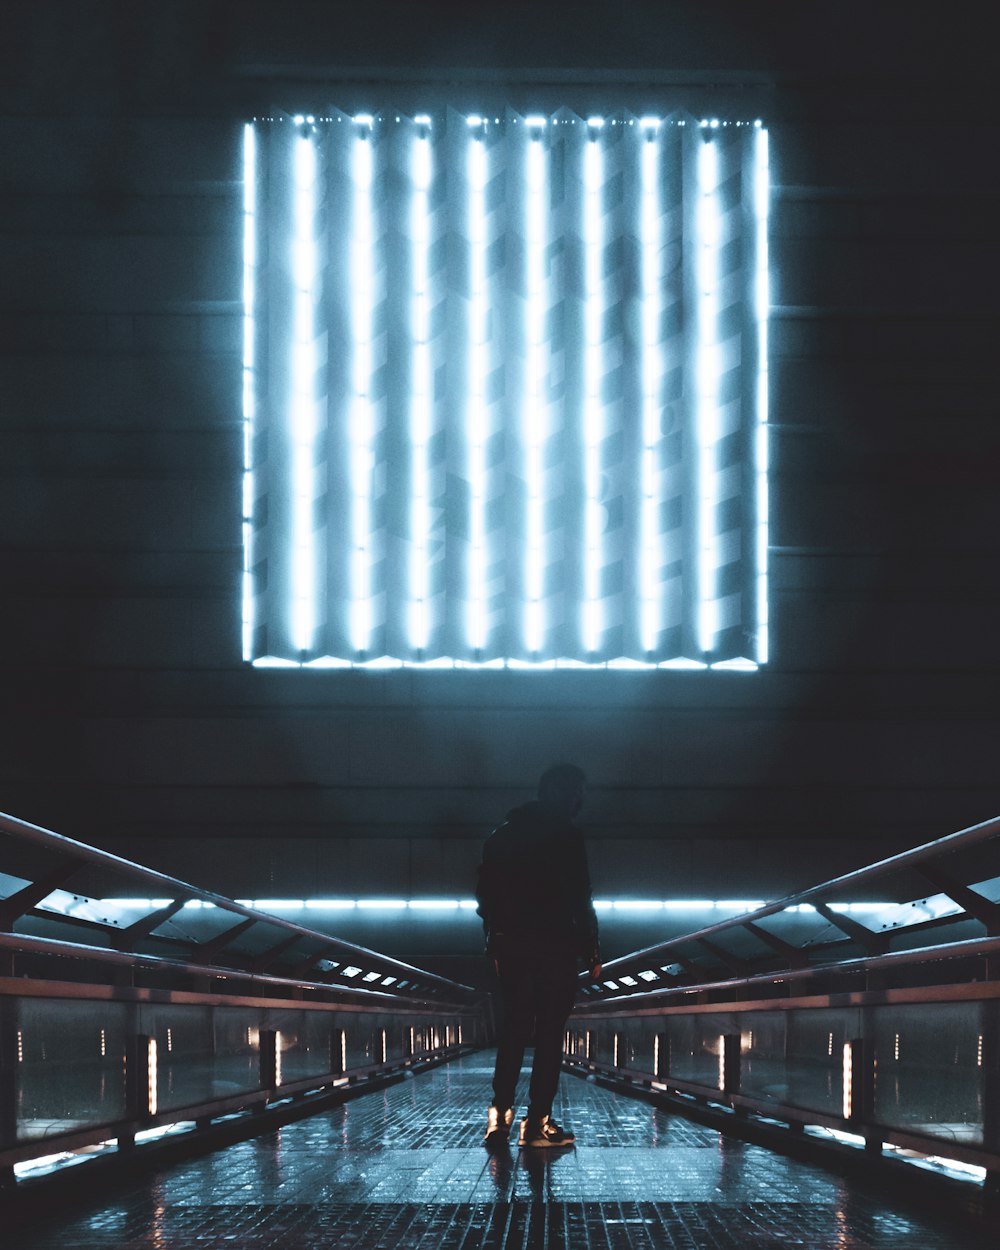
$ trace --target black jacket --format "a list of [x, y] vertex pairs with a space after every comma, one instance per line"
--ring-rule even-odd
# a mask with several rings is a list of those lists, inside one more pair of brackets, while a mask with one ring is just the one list
[[496, 954], [498, 936], [510, 937], [520, 946], [570, 948], [591, 967], [599, 961], [598, 928], [592, 901], [587, 857], [581, 832], [563, 814], [536, 800], [514, 809], [485, 842], [476, 893], [490, 952]]

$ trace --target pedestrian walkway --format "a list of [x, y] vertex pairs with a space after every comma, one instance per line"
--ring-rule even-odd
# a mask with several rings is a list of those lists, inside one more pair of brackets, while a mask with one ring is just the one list
[[570, 1075], [563, 1076], [553, 1118], [578, 1134], [574, 1149], [486, 1152], [481, 1144], [490, 1089], [490, 1055], [480, 1052], [228, 1148], [127, 1183], [115, 1197], [10, 1235], [0, 1235], [2, 1250], [201, 1250], [232, 1245], [240, 1250], [412, 1250], [542, 1249], [593, 1250], [737, 1250], [986, 1250], [996, 1243], [880, 1196], [821, 1168], [797, 1162]]

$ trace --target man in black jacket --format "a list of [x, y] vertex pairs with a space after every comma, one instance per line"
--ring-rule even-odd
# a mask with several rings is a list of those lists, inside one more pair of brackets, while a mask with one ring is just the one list
[[560, 764], [546, 771], [539, 782], [538, 800], [513, 809], [485, 843], [476, 894], [486, 933], [488, 954], [494, 959], [501, 990], [503, 1010], [486, 1138], [487, 1147], [504, 1143], [512, 1124], [516, 1086], [525, 1048], [534, 1033], [534, 1052], [527, 1115], [520, 1125], [520, 1146], [559, 1146], [572, 1144], [575, 1136], [552, 1121], [551, 1112], [560, 1073], [563, 1031], [575, 998], [579, 959], [596, 978], [600, 973], [597, 921], [591, 898], [589, 871], [582, 835], [572, 821], [582, 806], [586, 784], [583, 772], [573, 764]]

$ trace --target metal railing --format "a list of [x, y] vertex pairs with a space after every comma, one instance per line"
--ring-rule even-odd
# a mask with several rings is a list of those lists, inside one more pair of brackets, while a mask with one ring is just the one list
[[[567, 1027], [564, 1058], [570, 1069], [597, 1073], [614, 1082], [782, 1122], [798, 1131], [809, 1125], [863, 1144], [870, 1155], [888, 1149], [938, 1157], [984, 1170], [992, 1186], [1000, 1173], [1000, 819], [995, 819], [750, 912], [608, 963], [599, 983], [590, 982]], [[884, 898], [854, 907], [844, 903], [875, 886]], [[915, 881], [937, 887], [930, 895], [912, 895]]]
[[[276, 917], [8, 816], [0, 816], [0, 1163], [0, 1183], [12, 1184], [18, 1164], [107, 1142], [125, 1151], [168, 1126], [185, 1125], [195, 1134], [218, 1118], [435, 1061], [482, 1043], [487, 1032], [483, 997], [470, 988], [377, 953]], [[122, 891], [164, 895], [120, 906], [106, 901]]]

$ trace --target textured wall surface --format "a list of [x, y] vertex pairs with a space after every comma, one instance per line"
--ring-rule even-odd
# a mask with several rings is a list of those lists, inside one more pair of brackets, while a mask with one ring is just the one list
[[[150, 6], [87, 2], [6, 5], [0, 102], [0, 670], [0, 808], [237, 896], [469, 894], [482, 837], [507, 807], [529, 796], [540, 769], [557, 758], [576, 759], [593, 779], [587, 821], [595, 886], [601, 896], [758, 897], [781, 893], [997, 813], [998, 610], [997, 222], [996, 119], [979, 5], [618, 4], [509, 6], [476, 17], [470, 5], [185, 3]], [[257, 112], [334, 101], [346, 108], [439, 99], [615, 104], [766, 118], [772, 147], [772, 663], [761, 673], [276, 672], [246, 668], [239, 659], [241, 248], [240, 125]]]

